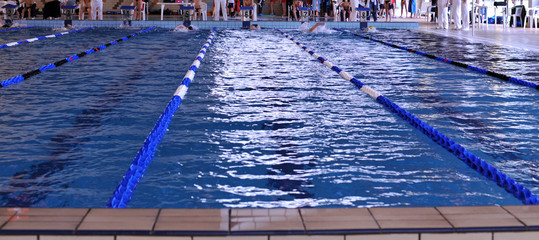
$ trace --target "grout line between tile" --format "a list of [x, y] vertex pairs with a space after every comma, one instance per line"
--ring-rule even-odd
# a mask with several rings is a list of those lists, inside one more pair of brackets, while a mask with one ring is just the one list
[[298, 208], [297, 210], [299, 214], [302, 224], [302, 225], [304, 228], [305, 235], [306, 234], [308, 234], [308, 229], [307, 231], [306, 225], [304, 221], [304, 219], [301, 212], [301, 209]]
[[16, 211], [13, 213], [14, 214], [10, 216], [0, 227], [0, 229], [3, 229], [5, 226], [6, 225], [18, 214]]
[[160, 208], [158, 211], [158, 212], [154, 221], [154, 223], [151, 230], [151, 235], [154, 235], [156, 225], [161, 213], [162, 209]]
[[232, 210], [230, 207], [228, 210], [228, 235], [231, 235], [231, 229], [232, 225], [231, 222], [232, 214]]
[[371, 208], [367, 208], [367, 210], [371, 216], [372, 218], [375, 222], [378, 227], [378, 229], [381, 231], [379, 232], [383, 232], [383, 231], [380, 225], [377, 220], [374, 216], [370, 209]]
[[444, 214], [442, 214], [440, 210], [436, 207], [433, 208], [443, 217], [445, 221], [449, 223], [449, 224], [452, 228], [455, 233], [456, 231], [456, 229], [454, 225], [448, 220]]
[[78, 232], [78, 230], [81, 225], [90, 212], [91, 211], [91, 207], [90, 209], [89, 207], [86, 213], [81, 220], [77, 225], [74, 230], [74, 233], [77, 234]]
[[519, 222], [524, 225], [527, 231], [531, 230], [530, 229], [528, 225], [527, 225], [521, 220], [511, 212], [505, 208], [503, 207], [505, 206], [500, 206], [500, 207], [512, 216]]

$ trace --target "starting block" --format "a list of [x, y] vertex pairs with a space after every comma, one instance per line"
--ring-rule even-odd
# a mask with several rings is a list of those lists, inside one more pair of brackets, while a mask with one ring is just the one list
[[363, 20], [361, 21], [366, 21], [368, 15], [371, 10], [370, 8], [361, 7], [357, 7], [356, 9], [357, 11], [358, 19]]
[[62, 13], [65, 17], [64, 22], [64, 27], [72, 26], [72, 15], [76, 14], [75, 13], [75, 9], [77, 9], [77, 6], [73, 5], [67, 5], [61, 7]]
[[123, 24], [127, 26], [131, 26], [132, 14], [131, 16], [132, 11], [134, 11], [136, 7], [134, 6], [121, 6], [120, 8], [121, 12], [124, 17]]
[[185, 21], [189, 21], [191, 20], [191, 16], [193, 15], [195, 8], [194, 6], [180, 6], [179, 12], [180, 10], [180, 15], [181, 15], [183, 19], [181, 20]]
[[309, 19], [313, 10], [311, 7], [299, 7], [296, 9], [298, 9], [300, 17], [300, 21], [306, 22], [304, 21], [309, 21]]
[[4, 9], [4, 26], [1, 27], [11, 27], [13, 23], [12, 19], [14, 15], [18, 8], [18, 5], [8, 4], [1, 7]]
[[256, 7], [240, 7], [240, 13], [242, 22], [243, 21], [249, 21], [247, 20], [257, 21], [257, 16]]

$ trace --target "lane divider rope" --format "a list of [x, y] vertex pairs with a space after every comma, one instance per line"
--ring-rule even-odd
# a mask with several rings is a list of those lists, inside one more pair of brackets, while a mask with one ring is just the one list
[[456, 156], [470, 167], [490, 180], [496, 182], [501, 187], [523, 202], [524, 204], [533, 205], [539, 204], [539, 199], [528, 189], [481, 159], [437, 130], [407, 111], [391, 101], [378, 92], [370, 88], [360, 81], [322, 57], [317, 54], [281, 30], [277, 29], [281, 34], [292, 41], [329, 68], [338, 73], [341, 77], [350, 82], [391, 111], [403, 119], [451, 153]]
[[367, 36], [341, 29], [335, 28], [335, 30], [343, 32], [352, 34], [359, 37], [376, 42], [398, 49], [404, 50], [413, 53], [433, 59], [438, 61], [447, 63], [449, 64], [467, 69], [490, 76], [498, 78], [515, 84], [537, 89], [539, 90], [539, 84], [531, 82], [508, 76], [504, 74], [498, 73], [477, 67], [472, 66], [467, 64], [455, 61], [445, 58], [439, 57], [419, 51], [400, 46], [390, 43], [386, 42]]
[[28, 43], [48, 38], [52, 38], [60, 36], [70, 34], [68, 33], [73, 33], [89, 29], [94, 28], [92, 27], [86, 27], [88, 28], [84, 28], [71, 31], [48, 35], [46, 36], [38, 37], [27, 39], [21, 41], [11, 42], [6, 44], [0, 45], [0, 48], [4, 48], [19, 45], [24, 43]]
[[176, 90], [172, 98], [158, 120], [150, 133], [145, 140], [143, 145], [139, 150], [132, 163], [114, 192], [112, 196], [106, 205], [107, 208], [126, 208], [135, 190], [137, 185], [143, 176], [148, 166], [153, 159], [158, 146], [161, 140], [164, 136], [174, 114], [179, 107], [189, 87], [189, 85], [194, 78], [195, 73], [204, 57], [207, 49], [211, 43], [217, 28], [213, 28], [210, 35], [189, 69], [186, 73], [180, 85]]
[[114, 45], [120, 42], [156, 28], [152, 27], [138, 32], [122, 38], [100, 46], [72, 56], [66, 58], [50, 64], [43, 66], [39, 68], [17, 76], [5, 80], [0, 82], [0, 88], [6, 87], [15, 84], [19, 83], [31, 77], [41, 73], [47, 70], [55, 68], [64, 64], [68, 62], [71, 62], [90, 54], [104, 49], [109, 46]]
[[0, 30], [0, 32], [3, 32], [15, 30], [25, 29], [37, 27], [35, 26], [27, 26], [27, 27], [11, 28]]

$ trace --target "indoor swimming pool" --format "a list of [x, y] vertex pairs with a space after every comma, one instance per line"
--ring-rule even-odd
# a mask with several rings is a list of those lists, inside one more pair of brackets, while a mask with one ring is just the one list
[[[141, 180], [129, 204], [132, 208], [224, 208], [432, 206], [512, 205], [522, 202], [469, 167], [460, 160], [308, 54], [273, 28], [257, 31], [218, 29], [179, 109], [176, 113], [145, 175]], [[209, 30], [178, 32], [158, 28], [138, 35], [0, 90], [0, 202], [3, 206], [46, 207], [104, 207], [209, 35]], [[311, 33], [294, 30], [284, 31], [447, 136], [535, 193], [539, 195], [539, 173], [538, 169], [539, 120], [538, 91], [367, 40], [342, 32]], [[538, 54], [500, 46], [475, 43], [407, 30], [382, 30], [372, 33], [356, 32], [535, 83], [539, 75]], [[66, 35], [0, 49], [2, 81], [138, 32], [145, 28], [94, 28]], [[0, 34], [0, 44], [57, 33], [57, 29], [38, 27]]]

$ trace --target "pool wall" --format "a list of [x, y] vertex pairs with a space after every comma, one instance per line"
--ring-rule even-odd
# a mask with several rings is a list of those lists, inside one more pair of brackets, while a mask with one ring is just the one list
[[520, 238], [518, 240], [539, 239], [539, 206], [485, 206], [483, 207], [439, 207], [391, 208], [269, 209], [111, 209], [89, 208], [0, 208], [0, 239], [170, 239], [288, 239], [292, 240], [311, 239], [341, 240], [364, 239], [434, 240], [449, 239], [499, 240]]
[[[359, 29], [371, 26], [380, 29], [418, 29], [419, 25], [417, 22], [327, 22], [327, 28]], [[192, 21], [192, 25], [196, 26], [201, 29], [223, 28], [238, 29], [243, 27], [243, 21]], [[122, 25], [124, 21], [118, 20], [92, 21], [86, 21], [72, 20], [73, 24], [82, 27], [118, 27]], [[150, 27], [173, 28], [183, 22], [181, 21], [132, 21], [132, 27]], [[298, 29], [302, 22], [290, 22], [268, 21], [258, 21], [256, 22], [251, 22], [259, 25], [263, 28]], [[64, 24], [64, 20], [16, 20], [15, 23], [31, 26], [52, 27], [62, 27]]]

